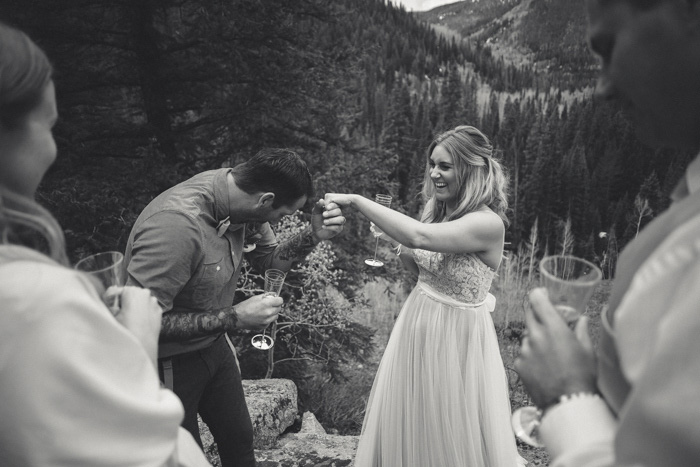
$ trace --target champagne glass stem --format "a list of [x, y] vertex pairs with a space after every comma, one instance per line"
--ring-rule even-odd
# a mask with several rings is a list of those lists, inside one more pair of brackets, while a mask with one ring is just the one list
[[376, 262], [377, 252], [378, 247], [379, 237], [377, 237], [376, 240], [374, 254], [373, 258], [373, 262], [377, 263]]
[[276, 338], [276, 334], [277, 322], [275, 319], [270, 326], [270, 336], [273, 340]]

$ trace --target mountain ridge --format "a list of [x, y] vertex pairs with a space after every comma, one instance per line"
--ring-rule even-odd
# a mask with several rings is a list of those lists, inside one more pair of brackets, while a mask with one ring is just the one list
[[552, 73], [568, 87], [580, 88], [591, 85], [597, 66], [596, 60], [590, 52], [586, 40], [586, 18], [584, 5], [574, 0], [481, 0], [476, 2], [463, 1], [442, 6], [426, 12], [414, 13], [419, 20], [427, 24], [441, 34], [476, 49], [486, 49], [493, 58], [520, 69], [530, 68], [537, 73]]

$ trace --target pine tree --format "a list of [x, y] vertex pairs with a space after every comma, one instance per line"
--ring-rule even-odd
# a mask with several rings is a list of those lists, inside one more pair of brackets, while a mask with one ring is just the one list
[[[494, 141], [497, 146], [505, 148], [512, 144], [514, 138], [516, 138], [516, 134], [520, 121], [520, 102], [517, 98], [513, 100], [508, 96], [504, 105], [503, 119], [497, 139]], [[512, 165], [512, 160], [509, 160], [508, 154], [506, 154], [505, 164]]]
[[562, 182], [561, 190], [562, 198], [565, 202], [566, 215], [571, 218], [572, 230], [574, 237], [579, 241], [587, 238], [590, 231], [590, 226], [588, 222], [589, 198], [590, 200], [589, 189], [590, 185], [589, 174], [586, 162], [586, 158], [585, 149], [578, 134], [571, 150], [563, 159], [560, 171]]
[[514, 175], [519, 181], [517, 188], [518, 196], [517, 217], [516, 221], [522, 233], [539, 217], [543, 214], [540, 209], [543, 181], [542, 174], [536, 170], [536, 166], [541, 166], [544, 155], [540, 153], [542, 130], [542, 116], [540, 116], [532, 126], [520, 158], [515, 165], [513, 171]]
[[495, 92], [491, 92], [489, 100], [489, 104], [483, 115], [481, 122], [481, 130], [493, 141], [497, 140], [500, 123], [498, 96]]
[[446, 82], [443, 86], [441, 104], [443, 111], [442, 126], [445, 128], [453, 128], [463, 123], [462, 118], [463, 113], [462, 92], [464, 87], [459, 68], [455, 62], [450, 67], [448, 77]]
[[394, 179], [397, 186], [398, 201], [403, 205], [407, 200], [411, 186], [409, 177], [411, 172], [411, 168], [414, 158], [415, 139], [412, 132], [411, 109], [411, 101], [406, 82], [396, 83], [392, 93], [385, 122], [385, 127], [382, 137], [381, 149], [390, 155], [389, 161], [394, 174], [390, 179]]
[[469, 125], [475, 126], [479, 120], [478, 116], [477, 101], [477, 85], [474, 78], [468, 80], [463, 92], [463, 99], [462, 122]]

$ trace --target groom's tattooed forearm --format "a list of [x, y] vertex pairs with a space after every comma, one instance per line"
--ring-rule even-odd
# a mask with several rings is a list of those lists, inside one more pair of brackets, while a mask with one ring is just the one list
[[284, 261], [293, 261], [302, 259], [312, 251], [315, 246], [315, 243], [313, 239], [313, 230], [309, 225], [305, 230], [282, 243], [276, 248], [275, 256]]
[[179, 313], [165, 313], [162, 318], [160, 337], [161, 342], [169, 342], [185, 340], [198, 337], [202, 337], [215, 334], [236, 328], [238, 319], [235, 307], [231, 307], [220, 311], [216, 314], [203, 312]]

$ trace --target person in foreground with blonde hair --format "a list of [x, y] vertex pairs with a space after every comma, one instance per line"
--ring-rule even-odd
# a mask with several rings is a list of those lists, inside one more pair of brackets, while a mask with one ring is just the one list
[[51, 215], [34, 201], [36, 190], [45, 173], [57, 156], [51, 129], [58, 118], [51, 65], [43, 52], [21, 31], [0, 23], [0, 464], [11, 466], [86, 466], [170, 466], [197, 467], [210, 465], [188, 432], [179, 427], [185, 410], [173, 392], [161, 388], [156, 369], [156, 350], [162, 310], [148, 290], [126, 286], [120, 291], [121, 306], [116, 319], [100, 298], [103, 291], [87, 276], [69, 267], [61, 228]]
[[510, 423], [510, 409], [506, 377], [491, 316], [496, 300], [488, 291], [503, 254], [507, 201], [507, 179], [487, 137], [473, 126], [460, 126], [438, 136], [429, 147], [422, 194], [425, 204], [420, 222], [356, 194], [326, 193], [325, 202], [355, 208], [368, 218], [389, 240], [405, 266], [418, 275], [418, 282], [402, 307], [379, 367], [369, 399], [354, 466], [441, 467], [454, 466], [507, 467], [526, 463], [518, 455]]

